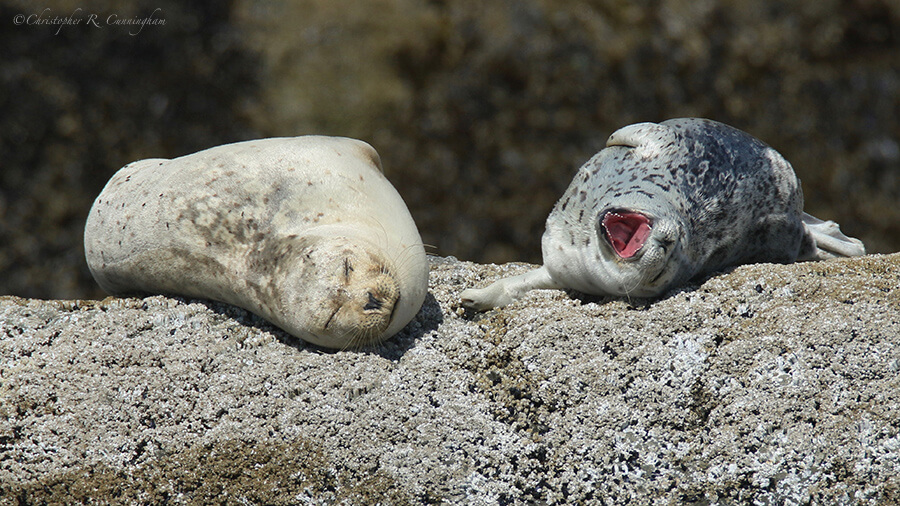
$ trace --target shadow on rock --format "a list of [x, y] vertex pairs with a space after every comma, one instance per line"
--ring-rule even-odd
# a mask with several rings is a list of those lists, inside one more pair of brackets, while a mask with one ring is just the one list
[[[398, 360], [425, 334], [436, 330], [443, 320], [439, 304], [431, 293], [428, 293], [422, 307], [413, 321], [396, 335], [374, 346], [364, 346], [348, 350], [357, 352], [375, 354], [392, 361]], [[237, 321], [243, 325], [272, 334], [282, 343], [300, 350], [323, 354], [330, 354], [345, 350], [341, 350], [322, 347], [305, 341], [287, 332], [265, 319], [245, 309], [222, 302], [204, 299], [186, 299], [179, 297], [172, 297], [187, 303], [199, 303], [204, 305], [212, 311], [218, 314]]]

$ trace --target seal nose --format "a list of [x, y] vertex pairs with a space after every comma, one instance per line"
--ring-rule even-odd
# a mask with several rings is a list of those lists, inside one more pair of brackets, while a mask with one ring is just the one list
[[375, 297], [371, 292], [367, 292], [368, 300], [366, 304], [364, 305], [363, 309], [366, 311], [379, 310], [383, 307], [384, 303], [381, 299]]
[[606, 238], [617, 254], [622, 258], [631, 258], [639, 251], [650, 235], [651, 225], [650, 219], [640, 213], [625, 211], [612, 211], [605, 214], [602, 220], [602, 225]]

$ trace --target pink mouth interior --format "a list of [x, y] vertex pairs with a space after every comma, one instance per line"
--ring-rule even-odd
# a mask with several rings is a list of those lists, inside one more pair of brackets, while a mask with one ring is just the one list
[[611, 245], [618, 255], [623, 258], [630, 258], [642, 247], [649, 236], [651, 231], [650, 220], [642, 214], [630, 212], [609, 212], [603, 217], [602, 224]]

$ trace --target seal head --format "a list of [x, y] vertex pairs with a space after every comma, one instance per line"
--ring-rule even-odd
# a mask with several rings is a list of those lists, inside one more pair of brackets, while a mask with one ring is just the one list
[[653, 296], [684, 274], [686, 259], [682, 251], [688, 224], [673, 207], [671, 202], [657, 196], [659, 189], [652, 187], [654, 170], [643, 167], [658, 161], [660, 146], [650, 143], [638, 143], [636, 139], [613, 134], [607, 148], [599, 152], [580, 168], [569, 187], [549, 215], [542, 241], [544, 264], [551, 277], [561, 285], [584, 293], [642, 297]]
[[395, 318], [401, 297], [401, 289], [392, 262], [375, 246], [348, 240], [341, 236], [318, 236], [299, 239], [299, 254], [293, 256], [293, 262], [288, 262], [281, 266], [292, 274], [284, 273], [284, 283], [276, 289], [278, 293], [263, 294], [259, 301], [277, 301], [278, 307], [268, 307], [270, 314], [277, 315], [273, 319], [286, 330], [311, 342], [337, 348], [354, 348], [372, 344], [380, 340]]
[[635, 296], [642, 297], [668, 283], [678, 274], [681, 243], [681, 226], [675, 221], [633, 209], [609, 208], [598, 212], [594, 221], [597, 225], [579, 241], [558, 227], [558, 222], [548, 223], [542, 242], [545, 265], [553, 278], [565, 286], [587, 293], [599, 293], [622, 296]]

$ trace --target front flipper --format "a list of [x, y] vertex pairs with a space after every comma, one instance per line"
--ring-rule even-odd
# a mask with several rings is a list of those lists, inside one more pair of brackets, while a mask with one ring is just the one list
[[817, 246], [815, 250], [810, 256], [799, 260], [822, 260], [837, 257], [848, 257], [865, 255], [865, 248], [862, 242], [858, 239], [847, 237], [841, 232], [838, 224], [832, 221], [823, 221], [804, 212], [802, 218], [805, 227]]
[[493, 308], [507, 305], [519, 299], [528, 291], [534, 289], [557, 289], [564, 288], [552, 279], [546, 268], [544, 266], [521, 275], [501, 279], [482, 289], [466, 289], [460, 295], [463, 306], [479, 311], [483, 311]]

